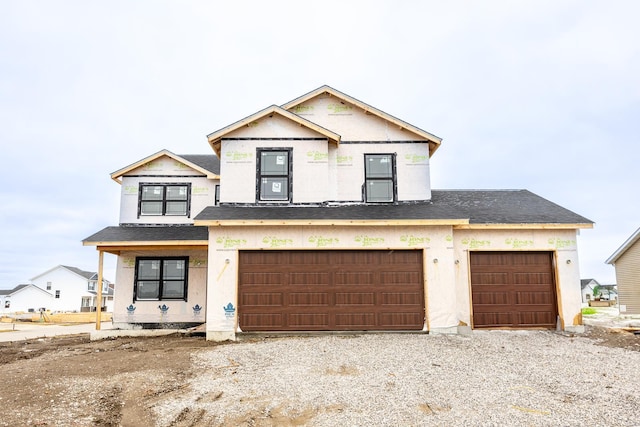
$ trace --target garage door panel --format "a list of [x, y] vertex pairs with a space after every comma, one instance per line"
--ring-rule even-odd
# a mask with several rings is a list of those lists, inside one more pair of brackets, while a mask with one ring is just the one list
[[[264, 251], [239, 251], [239, 304], [238, 308], [240, 327], [243, 331], [368, 330], [421, 330], [424, 322], [424, 288], [422, 270], [423, 251], [330, 250], [314, 251], [273, 251], [268, 259], [272, 264], [265, 262]], [[271, 311], [281, 316], [272, 318], [263, 317]], [[282, 297], [269, 296], [281, 292]]]
[[376, 328], [376, 314], [373, 312], [366, 312], [364, 313], [337, 313], [335, 317], [336, 321], [336, 326], [338, 329], [357, 330]]
[[396, 325], [412, 325], [414, 329], [422, 328], [424, 323], [424, 317], [414, 312], [409, 313], [403, 312], [383, 312], [379, 314], [379, 324], [385, 329], [401, 329]]
[[330, 278], [329, 274], [325, 272], [293, 272], [289, 274], [289, 283], [292, 285], [328, 285]]
[[291, 313], [287, 315], [288, 325], [294, 328], [300, 328], [306, 330], [326, 330], [329, 326], [329, 318], [328, 314], [320, 312], [315, 313]]
[[278, 292], [247, 292], [242, 295], [242, 304], [246, 306], [260, 307], [261, 306], [281, 306], [283, 303], [283, 297], [282, 293]]
[[337, 272], [334, 276], [336, 285], [370, 285], [374, 284], [374, 274], [370, 272]]
[[253, 272], [249, 273], [243, 273], [240, 275], [240, 279], [244, 284], [249, 285], [260, 284], [277, 285], [283, 283], [283, 275], [280, 273], [258, 272]]
[[326, 252], [316, 251], [289, 251], [285, 256], [284, 251], [278, 251], [275, 253], [282, 253], [283, 258], [288, 258], [288, 263], [292, 265], [300, 265], [304, 266], [319, 265], [326, 265], [329, 261], [329, 257]]
[[550, 307], [555, 303], [553, 295], [549, 292], [515, 292], [515, 304], [522, 305], [545, 305]]
[[387, 271], [380, 273], [380, 278], [379, 283], [383, 285], [400, 285], [416, 283], [421, 280], [421, 273], [418, 271]]
[[293, 292], [289, 294], [289, 306], [328, 306], [330, 302], [330, 295], [326, 292]]
[[550, 273], [546, 272], [528, 272], [526, 273], [514, 273], [513, 276], [514, 279], [513, 282], [516, 285], [533, 285], [540, 284], [544, 286], [548, 286], [552, 279]]
[[474, 324], [479, 323], [487, 327], [500, 327], [509, 326], [513, 325], [512, 313], [502, 312], [497, 312], [493, 311], [491, 312], [484, 312], [476, 314], [474, 311]]
[[424, 303], [421, 293], [416, 292], [405, 291], [407, 292], [383, 292], [380, 294], [381, 298], [381, 305], [412, 306], [420, 306]]
[[350, 306], [375, 305], [375, 294], [372, 292], [337, 292], [335, 295], [335, 304], [338, 306], [343, 306], [352, 305]]
[[483, 292], [479, 290], [474, 292], [473, 292], [472, 296], [474, 304], [481, 305], [505, 305], [509, 304], [510, 292], [501, 291], [503, 292], [497, 291]]
[[284, 325], [283, 319], [283, 315], [279, 313], [249, 313], [247, 314], [241, 314], [239, 317], [240, 324], [249, 329], [246, 330], [276, 330]]
[[508, 273], [482, 272], [478, 272], [474, 270], [471, 275], [472, 283], [480, 285], [503, 285], [509, 283], [509, 277]]
[[555, 280], [553, 272], [552, 253], [548, 252], [472, 252], [470, 256], [473, 320], [473, 326], [477, 328], [505, 327], [514, 328], [538, 327], [551, 328], [555, 327], [557, 315], [557, 299], [555, 291]]
[[518, 324], [529, 327], [535, 327], [540, 324], [546, 324], [551, 323], [556, 324], [556, 317], [547, 311], [533, 311], [529, 312], [522, 312], [518, 313]]

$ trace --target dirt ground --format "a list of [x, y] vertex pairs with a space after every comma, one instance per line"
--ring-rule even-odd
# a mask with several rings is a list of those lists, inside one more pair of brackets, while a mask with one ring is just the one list
[[[85, 335], [80, 335], [38, 339], [11, 343], [0, 343], [0, 405], [3, 409], [0, 418], [0, 426], [62, 426], [66, 425], [121, 426], [155, 425], [153, 407], [156, 402], [177, 397], [183, 392], [188, 378], [197, 374], [191, 368], [190, 358], [193, 352], [219, 345], [234, 345], [208, 342], [201, 336], [172, 335], [160, 337], [107, 339], [93, 342]], [[594, 340], [600, 345], [640, 351], [640, 337], [623, 330], [588, 326], [584, 336]], [[176, 426], [196, 426], [202, 414], [183, 412], [169, 425]]]

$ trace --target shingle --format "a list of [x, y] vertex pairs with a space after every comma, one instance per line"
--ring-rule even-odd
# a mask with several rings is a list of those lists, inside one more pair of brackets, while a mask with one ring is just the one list
[[91, 272], [85, 271], [75, 267], [67, 266], [63, 265], [61, 266], [87, 279], [91, 279], [96, 273], [95, 272]]
[[193, 163], [219, 176], [220, 170], [220, 163], [219, 158], [215, 155], [178, 155], [188, 161]]
[[208, 232], [207, 227], [194, 226], [188, 225], [182, 225], [180, 226], [110, 226], [84, 239], [83, 242], [91, 242], [138, 241], [161, 241], [184, 240], [208, 240]]
[[430, 202], [371, 205], [303, 206], [212, 206], [205, 208], [194, 220], [373, 220], [392, 220], [413, 219], [417, 220], [440, 219], [468, 219], [471, 224], [541, 224], [545, 223], [564, 224], [591, 224], [592, 221], [526, 190], [434, 190]]

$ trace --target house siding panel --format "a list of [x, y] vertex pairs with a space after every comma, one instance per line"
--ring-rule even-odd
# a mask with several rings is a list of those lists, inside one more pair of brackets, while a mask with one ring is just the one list
[[621, 314], [634, 315], [640, 314], [640, 241], [638, 241], [630, 247], [615, 262], [616, 277], [618, 289], [619, 301], [619, 305]]

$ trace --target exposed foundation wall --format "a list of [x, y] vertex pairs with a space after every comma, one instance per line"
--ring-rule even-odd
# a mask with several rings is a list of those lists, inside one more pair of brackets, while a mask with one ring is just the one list
[[459, 263], [455, 264], [456, 276], [456, 292], [457, 306], [456, 317], [468, 325], [472, 325], [471, 314], [471, 302], [469, 260], [469, 251], [550, 251], [554, 253], [555, 262], [556, 286], [558, 301], [558, 311], [564, 330], [577, 331], [582, 328], [580, 282], [576, 230], [455, 230], [453, 235], [454, 257]]
[[[207, 251], [163, 251], [161, 252], [124, 252], [118, 258], [116, 276], [117, 290], [114, 303], [113, 320], [115, 327], [126, 328], [133, 324], [184, 323], [203, 323], [205, 319], [206, 304], [207, 262]], [[189, 256], [187, 301], [174, 301], [170, 300], [158, 301], [133, 301], [136, 256], [152, 257]], [[166, 310], [161, 310], [162, 305], [168, 307]]]

